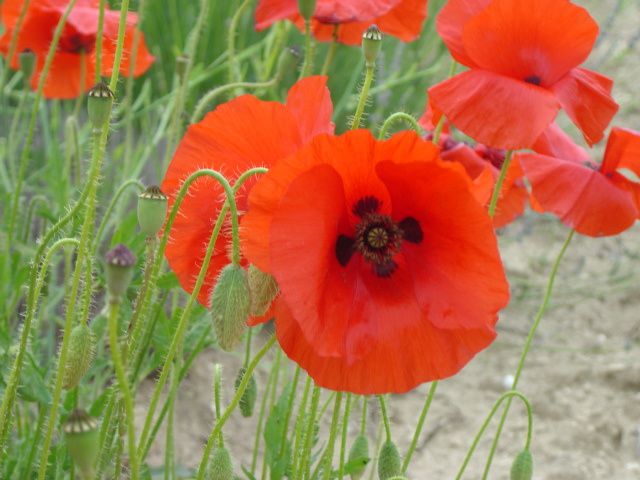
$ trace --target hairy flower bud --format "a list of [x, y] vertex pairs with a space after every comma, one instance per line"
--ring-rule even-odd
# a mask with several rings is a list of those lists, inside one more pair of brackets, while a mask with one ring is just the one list
[[[257, 383], [254, 376], [251, 374], [246, 388], [239, 402], [239, 407], [243, 417], [251, 417], [253, 413], [258, 391]], [[237, 391], [243, 379], [247, 369], [243, 367], [240, 369], [235, 381], [235, 390]]]
[[278, 62], [276, 73], [276, 78], [279, 80], [283, 78], [288, 74], [295, 71], [297, 68], [301, 58], [301, 53], [298, 47], [285, 47], [281, 53]]
[[310, 20], [313, 15], [315, 11], [316, 4], [316, 0], [298, 0], [298, 8], [301, 15], [306, 21]]
[[533, 461], [532, 456], [529, 450], [525, 449], [518, 454], [515, 459], [512, 465], [510, 477], [511, 480], [531, 480], [533, 473]]
[[101, 128], [109, 119], [114, 98], [114, 94], [106, 83], [100, 82], [93, 87], [88, 93], [88, 101], [87, 105], [89, 118], [94, 128]]
[[383, 36], [379, 28], [375, 25], [371, 25], [363, 34], [362, 44], [362, 48], [365, 59], [366, 67], [373, 67], [381, 49]]
[[234, 349], [239, 343], [246, 328], [246, 322], [249, 316], [251, 307], [249, 287], [246, 273], [241, 266], [234, 264], [229, 264], [221, 270], [212, 294], [211, 305], [214, 327], [220, 347], [227, 351]]
[[63, 374], [63, 388], [69, 390], [75, 388], [90, 368], [95, 354], [95, 337], [89, 326], [85, 324], [80, 324], [72, 329], [69, 342], [69, 349]]
[[166, 218], [168, 203], [168, 198], [159, 187], [154, 185], [149, 187], [138, 196], [137, 215], [141, 232], [148, 237], [155, 237], [162, 227]]
[[111, 301], [116, 303], [121, 301], [133, 277], [136, 257], [124, 244], [120, 244], [105, 254], [106, 270], [106, 284], [108, 293]]
[[383, 445], [380, 451], [378, 461], [378, 474], [379, 480], [389, 480], [394, 477], [402, 475], [401, 460], [400, 455], [395, 444], [391, 441], [386, 441]]
[[68, 451], [75, 464], [80, 470], [85, 478], [93, 478], [93, 468], [98, 455], [99, 443], [98, 421], [84, 410], [78, 409], [72, 412], [66, 421], [63, 426]]
[[35, 69], [36, 59], [35, 53], [29, 49], [24, 49], [19, 55], [19, 64], [20, 70], [27, 84], [30, 81]]
[[361, 434], [356, 437], [356, 438], [349, 452], [348, 461], [352, 465], [351, 476], [351, 480], [359, 480], [363, 475], [370, 460], [369, 453], [369, 446], [368, 439], [365, 435]]
[[278, 284], [273, 276], [262, 271], [254, 265], [250, 265], [248, 269], [248, 283], [251, 296], [251, 310], [250, 312], [252, 316], [261, 316], [265, 314], [278, 293]]
[[233, 467], [233, 462], [229, 451], [224, 447], [217, 447], [211, 455], [209, 465], [209, 471], [207, 477], [210, 480], [230, 480], [234, 478]]

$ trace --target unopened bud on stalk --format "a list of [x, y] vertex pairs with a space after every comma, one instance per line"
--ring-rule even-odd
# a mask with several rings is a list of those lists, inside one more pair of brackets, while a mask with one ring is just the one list
[[93, 478], [93, 468], [98, 455], [99, 443], [98, 421], [84, 410], [78, 409], [72, 412], [64, 424], [63, 429], [65, 435], [68, 452], [75, 465], [80, 469], [84, 478]]
[[316, 0], [298, 0], [298, 8], [301, 15], [306, 21], [310, 20], [313, 15], [315, 11], [316, 4]]
[[[258, 391], [257, 383], [254, 376], [251, 374], [246, 388], [239, 402], [239, 407], [243, 417], [251, 417], [253, 413]], [[235, 390], [237, 391], [243, 379], [247, 369], [243, 367], [240, 370], [235, 381]]]
[[251, 310], [250, 312], [252, 316], [261, 316], [265, 314], [278, 293], [278, 286], [275, 278], [271, 275], [262, 271], [254, 265], [250, 265], [248, 269], [248, 283], [251, 296]]
[[529, 450], [525, 449], [518, 454], [514, 461], [512, 465], [510, 477], [511, 480], [531, 480], [533, 472], [533, 461], [532, 456]]
[[240, 342], [246, 327], [246, 322], [250, 313], [250, 292], [246, 272], [240, 265], [230, 264], [223, 268], [219, 275], [212, 294], [211, 305], [214, 327], [220, 347], [227, 351], [233, 350]]
[[117, 303], [121, 302], [133, 277], [136, 257], [124, 244], [120, 244], [105, 254], [106, 268], [106, 284], [111, 303]]
[[176, 72], [179, 78], [182, 80], [187, 71], [189, 65], [190, 59], [186, 54], [181, 54], [176, 59]]
[[352, 466], [351, 475], [351, 480], [359, 480], [363, 475], [370, 460], [368, 438], [361, 433], [355, 440], [349, 452], [348, 461]]
[[379, 480], [389, 480], [394, 477], [402, 475], [401, 458], [396, 446], [392, 441], [386, 441], [380, 451], [378, 461], [378, 472]]
[[85, 324], [80, 324], [72, 329], [70, 336], [69, 350], [63, 374], [63, 388], [69, 390], [75, 388], [90, 368], [95, 354], [95, 338], [90, 328]]
[[138, 196], [137, 212], [140, 229], [143, 234], [148, 237], [155, 237], [164, 224], [167, 212], [168, 202], [168, 198], [161, 190], [158, 186], [150, 186]]
[[302, 56], [299, 48], [294, 46], [290, 47], [285, 47], [281, 53], [278, 62], [276, 74], [276, 78], [279, 80], [283, 78], [288, 74], [296, 70]]
[[373, 67], [381, 49], [383, 36], [379, 28], [375, 25], [371, 25], [363, 34], [362, 45], [363, 52], [365, 59], [366, 67]]
[[20, 70], [24, 78], [26, 83], [29, 83], [34, 72], [35, 68], [36, 61], [36, 57], [33, 51], [29, 49], [24, 49], [19, 55], [19, 62]]
[[229, 451], [224, 447], [217, 447], [211, 455], [209, 466], [209, 473], [206, 477], [210, 480], [230, 480], [234, 478], [233, 467], [233, 462]]
[[111, 112], [112, 105], [114, 98], [114, 94], [106, 83], [100, 82], [93, 87], [88, 93], [88, 116], [94, 128], [100, 128], [109, 120]]

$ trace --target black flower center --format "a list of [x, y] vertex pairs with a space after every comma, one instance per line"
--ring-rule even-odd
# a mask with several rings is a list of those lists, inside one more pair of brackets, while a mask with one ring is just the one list
[[527, 84], [528, 83], [538, 86], [541, 84], [542, 80], [538, 75], [531, 75], [526, 77], [525, 76], [524, 80]]
[[362, 197], [353, 207], [353, 213], [360, 217], [360, 221], [356, 227], [354, 237], [339, 235], [336, 241], [335, 250], [337, 260], [342, 266], [346, 266], [355, 253], [359, 253], [366, 261], [372, 265], [373, 270], [378, 276], [386, 278], [391, 276], [398, 266], [393, 258], [400, 251], [404, 240], [413, 243], [421, 243], [423, 239], [423, 233], [419, 223], [414, 217], [407, 217], [397, 223], [389, 216], [378, 213], [381, 203], [376, 197]]
[[66, 53], [79, 53], [83, 52], [88, 53], [92, 52], [95, 47], [95, 36], [91, 35], [84, 35], [78, 32], [74, 32], [62, 36], [59, 42], [59, 50]]

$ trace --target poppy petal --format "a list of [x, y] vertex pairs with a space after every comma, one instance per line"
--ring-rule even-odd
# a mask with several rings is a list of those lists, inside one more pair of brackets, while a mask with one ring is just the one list
[[[71, 53], [59, 52], [54, 57], [44, 87], [43, 93], [46, 98], [52, 98], [67, 99], [76, 98], [84, 92], [89, 90], [95, 82], [94, 66], [88, 56], [83, 59], [81, 55]], [[31, 83], [33, 89], [37, 88], [40, 75], [33, 75]], [[85, 65], [85, 83], [83, 87], [81, 84], [81, 73], [83, 60]], [[44, 57], [39, 62], [38, 72], [41, 73], [44, 62]]]
[[263, 30], [279, 20], [290, 19], [298, 14], [298, 5], [297, 0], [260, 0], [258, 3], [255, 14], [255, 26], [257, 30]]
[[640, 177], [640, 133], [629, 129], [614, 127], [611, 131], [608, 141], [601, 170], [605, 173], [615, 171], [619, 169], [628, 169]]
[[324, 133], [333, 133], [334, 129], [334, 125], [332, 121], [333, 107], [329, 91], [326, 85], [328, 76], [312, 76], [303, 79], [296, 83], [289, 91], [287, 98], [286, 105], [297, 121], [298, 126], [303, 142], [308, 143], [314, 136]]
[[527, 148], [534, 144], [548, 125], [552, 123], [560, 107], [554, 95], [550, 91], [524, 82], [520, 82], [491, 72], [479, 70], [470, 70], [434, 86], [429, 89], [429, 98], [435, 108], [442, 111], [450, 122], [477, 141], [491, 147], [509, 149]]
[[490, 4], [492, 0], [449, 0], [440, 11], [436, 21], [436, 27], [439, 34], [447, 46], [450, 52], [457, 62], [470, 67], [475, 67], [474, 61], [470, 58], [465, 49], [463, 42], [463, 32], [466, 24]]
[[569, 160], [574, 160], [579, 163], [591, 162], [591, 158], [585, 149], [577, 145], [569, 135], [564, 132], [555, 122], [546, 129], [533, 146], [532, 150], [539, 154]]

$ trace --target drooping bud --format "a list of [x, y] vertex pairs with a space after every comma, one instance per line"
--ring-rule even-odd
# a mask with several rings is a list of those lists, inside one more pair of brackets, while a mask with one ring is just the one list
[[233, 467], [233, 462], [229, 451], [224, 447], [217, 447], [211, 455], [209, 465], [209, 471], [207, 477], [210, 480], [229, 480], [234, 478]]
[[348, 461], [351, 467], [351, 480], [359, 480], [363, 475], [370, 460], [369, 453], [369, 447], [368, 438], [361, 433], [355, 440], [349, 452]]
[[383, 445], [380, 451], [378, 461], [378, 474], [379, 480], [389, 480], [394, 477], [402, 475], [401, 458], [396, 446], [392, 441], [386, 441]]
[[176, 59], [176, 72], [181, 81], [182, 80], [188, 69], [190, 61], [190, 57], [185, 54], [181, 54]]
[[366, 67], [373, 67], [381, 49], [383, 36], [379, 28], [375, 25], [371, 25], [363, 34], [362, 44], [362, 48], [365, 59]]
[[75, 388], [90, 368], [95, 354], [95, 337], [89, 326], [85, 324], [80, 324], [72, 329], [70, 336], [68, 354], [63, 374], [63, 388], [69, 390]]
[[298, 8], [301, 15], [305, 20], [309, 21], [313, 15], [315, 11], [316, 4], [316, 0], [298, 0]]
[[251, 296], [251, 316], [261, 316], [265, 314], [278, 293], [278, 284], [273, 276], [262, 271], [254, 265], [250, 265], [248, 269], [248, 283]]
[[35, 53], [29, 49], [24, 49], [19, 55], [19, 62], [20, 70], [25, 80], [25, 82], [29, 83], [33, 74], [35, 69], [36, 59]]
[[280, 55], [278, 62], [276, 74], [276, 78], [280, 80], [290, 73], [296, 70], [302, 57], [300, 49], [294, 46], [284, 48]]
[[525, 449], [518, 454], [515, 459], [512, 465], [511, 472], [510, 476], [511, 480], [531, 480], [533, 472], [533, 461], [532, 456], [529, 450]]
[[98, 455], [99, 447], [99, 438], [98, 423], [96, 419], [83, 410], [77, 409], [72, 412], [64, 424], [63, 429], [69, 454], [75, 464], [80, 470], [84, 478], [93, 478], [93, 469]]
[[[251, 375], [246, 388], [239, 402], [239, 407], [243, 417], [251, 417], [253, 413], [258, 391], [257, 383], [253, 375]], [[246, 368], [242, 367], [240, 370], [235, 381], [235, 390], [237, 391], [246, 372]]]
[[87, 105], [89, 118], [95, 129], [100, 128], [109, 120], [111, 112], [112, 105], [114, 98], [114, 94], [106, 83], [100, 82], [93, 87], [88, 93], [88, 103]]
[[163, 193], [159, 187], [154, 185], [149, 187], [143, 192], [138, 197], [137, 213], [139, 226], [142, 233], [148, 237], [155, 237], [164, 224], [167, 212], [168, 201], [168, 197]]
[[105, 254], [106, 268], [106, 284], [111, 303], [112, 302], [116, 303], [121, 302], [133, 277], [136, 257], [124, 244], [120, 244]]
[[222, 269], [218, 278], [212, 294], [211, 305], [214, 327], [220, 347], [227, 351], [233, 350], [240, 342], [246, 327], [246, 322], [250, 313], [250, 292], [246, 272], [240, 265], [230, 264]]

